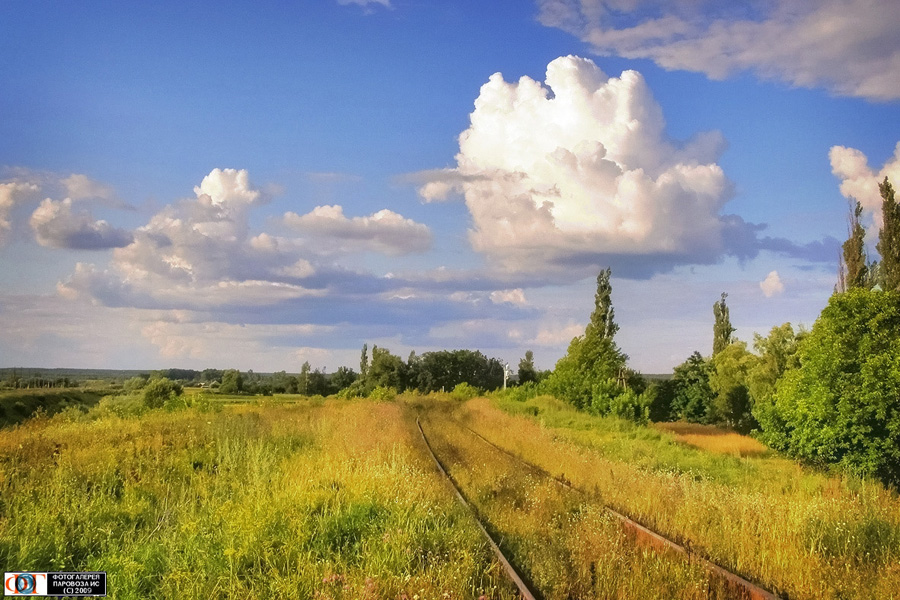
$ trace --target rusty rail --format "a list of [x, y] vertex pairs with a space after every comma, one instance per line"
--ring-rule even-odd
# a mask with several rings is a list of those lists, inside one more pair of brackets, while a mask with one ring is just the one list
[[[624, 529], [632, 533], [636, 540], [659, 551], [665, 551], [680, 555], [690, 562], [699, 564], [712, 574], [724, 582], [728, 588], [743, 598], [751, 600], [782, 600], [781, 598], [746, 579], [703, 557], [692, 552], [687, 548], [644, 526], [604, 504], [605, 510], [619, 520]], [[489, 440], [468, 426], [462, 426], [488, 445], [537, 472], [553, 480], [564, 488], [587, 497], [587, 492], [576, 487], [563, 478], [554, 475], [541, 467], [530, 462]]]
[[518, 589], [522, 597], [526, 600], [537, 600], [537, 598], [504, 554], [482, 523], [476, 511], [468, 502], [457, 485], [436, 456], [424, 432], [417, 415], [416, 423], [425, 444], [438, 469], [449, 482], [459, 500], [470, 513], [498, 559], [511, 579]]

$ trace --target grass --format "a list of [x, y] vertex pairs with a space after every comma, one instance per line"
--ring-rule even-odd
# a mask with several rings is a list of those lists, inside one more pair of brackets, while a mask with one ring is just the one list
[[714, 426], [681, 422], [672, 423], [654, 423], [653, 428], [673, 434], [677, 441], [714, 453], [731, 455], [739, 458], [762, 456], [770, 452], [768, 448], [754, 438], [718, 428]]
[[154, 411], [126, 419], [107, 412], [96, 418], [37, 418], [21, 426], [0, 432], [0, 563], [10, 570], [107, 570], [110, 598], [416, 598], [513, 597], [513, 592], [469, 515], [455, 501], [424, 455], [403, 405], [360, 402], [298, 402], [289, 406], [244, 404], [206, 413], [191, 409], [174, 412]]
[[521, 464], [485, 444], [460, 427], [439, 407], [431, 406], [422, 424], [437, 453], [465, 494], [476, 507], [508, 556], [538, 593], [547, 600], [614, 598], [668, 599], [673, 598], [698, 599], [724, 597], [702, 568], [634, 544], [602, 506], [561, 488], [550, 479], [522, 468]]
[[37, 388], [33, 389], [6, 390], [0, 392], [0, 428], [22, 423], [39, 411], [46, 415], [52, 415], [68, 409], [84, 411], [97, 404], [104, 392], [93, 389], [51, 388]]
[[791, 599], [841, 598], [845, 599], [900, 598], [900, 499], [876, 482], [815, 472], [769, 453], [741, 456], [692, 447], [680, 441], [677, 434], [573, 411], [554, 399], [545, 397], [525, 402], [477, 399], [462, 408], [459, 418], [496, 443], [594, 493], [605, 502], [687, 546]]

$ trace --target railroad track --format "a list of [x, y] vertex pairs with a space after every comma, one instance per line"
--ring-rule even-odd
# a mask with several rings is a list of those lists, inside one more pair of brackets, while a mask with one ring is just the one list
[[[713, 577], [721, 581], [736, 598], [752, 600], [782, 600], [781, 598], [743, 577], [699, 555], [682, 545], [639, 523], [606, 505], [602, 505], [607, 512], [618, 520], [621, 526], [639, 543], [650, 547], [657, 551], [676, 555], [689, 562], [700, 565]], [[530, 600], [535, 599], [536, 595], [526, 584], [518, 572], [503, 554], [498, 545], [485, 528], [477, 511], [465, 498], [458, 486], [437, 457], [417, 417], [416, 423], [425, 444], [439, 470], [451, 484], [458, 498], [474, 516], [479, 527], [506, 571], [518, 588], [523, 598]], [[586, 498], [592, 496], [588, 492], [573, 485], [563, 478], [555, 476], [539, 466], [496, 444], [467, 426], [460, 424], [461, 427], [490, 447], [537, 473], [552, 480], [565, 489]]]
[[517, 587], [522, 597], [526, 600], [537, 600], [537, 596], [532, 591], [503, 553], [496, 542], [484, 526], [480, 517], [475, 509], [467, 500], [454, 480], [448, 473], [443, 465], [437, 457], [423, 430], [418, 416], [416, 416], [416, 423], [425, 444], [438, 469], [450, 483], [458, 499], [471, 513], [483, 535], [487, 540], [494, 553], [504, 568], [510, 578]]

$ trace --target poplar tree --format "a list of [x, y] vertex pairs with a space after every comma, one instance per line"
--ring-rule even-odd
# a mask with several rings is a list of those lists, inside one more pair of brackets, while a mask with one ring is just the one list
[[886, 177], [879, 185], [882, 198], [883, 225], [879, 233], [879, 240], [876, 247], [881, 257], [880, 267], [881, 283], [884, 290], [900, 290], [900, 206], [895, 198], [894, 188]]
[[726, 348], [731, 342], [731, 336], [735, 329], [731, 324], [730, 320], [729, 311], [725, 301], [727, 293], [722, 292], [720, 300], [713, 304], [713, 310], [715, 319], [714, 330], [713, 357]]
[[364, 342], [361, 353], [360, 368], [360, 377], [365, 380], [365, 376], [366, 378], [368, 367], [367, 344]]
[[612, 305], [610, 275], [611, 277], [611, 268], [606, 268], [599, 273], [597, 279], [597, 290], [595, 294], [595, 306], [585, 333], [586, 338], [596, 337], [602, 339], [612, 339], [619, 329], [614, 320], [614, 309]]
[[868, 281], [868, 268], [866, 263], [865, 244], [865, 232], [860, 222], [860, 217], [862, 213], [862, 206], [857, 200], [849, 215], [848, 238], [842, 245], [842, 257], [839, 286], [839, 291], [844, 292], [854, 288], [865, 287]]

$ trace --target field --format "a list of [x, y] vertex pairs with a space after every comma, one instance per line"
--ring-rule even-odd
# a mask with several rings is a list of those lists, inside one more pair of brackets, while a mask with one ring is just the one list
[[[518, 596], [478, 530], [473, 516], [457, 502], [447, 481], [436, 470], [415, 424], [417, 414], [436, 453], [509, 559], [542, 598], [728, 598], [727, 592], [698, 565], [636, 544], [603, 508], [605, 503], [788, 599], [851, 598], [900, 598], [900, 499], [876, 483], [810, 471], [758, 447], [752, 439], [711, 429], [669, 425], [654, 429], [576, 412], [548, 396], [524, 402], [479, 398], [463, 403], [442, 395], [400, 397], [393, 402], [327, 400], [296, 397], [207, 399], [197, 395], [189, 408], [133, 414], [103, 402], [86, 414], [71, 410], [0, 431], [0, 563], [10, 570], [107, 570], [111, 598], [497, 598]], [[503, 448], [588, 492], [578, 496], [472, 435], [468, 427]]]

